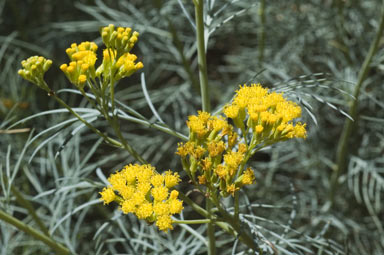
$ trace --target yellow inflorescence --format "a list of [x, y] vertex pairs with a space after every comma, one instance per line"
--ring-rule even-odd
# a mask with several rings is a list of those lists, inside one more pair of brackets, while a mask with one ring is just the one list
[[[305, 124], [298, 123], [294, 125], [290, 122], [294, 119], [301, 117], [301, 108], [296, 103], [286, 100], [283, 95], [275, 92], [270, 93], [268, 89], [264, 88], [259, 84], [253, 84], [250, 86], [241, 86], [237, 91], [232, 103], [228, 104], [224, 109], [224, 114], [229, 118], [233, 119], [236, 126], [242, 129], [244, 121], [254, 130], [260, 135], [259, 139], [278, 141], [293, 138], [306, 138]], [[235, 114], [233, 109], [238, 109], [239, 112], [244, 114]]]
[[243, 186], [253, 184], [255, 179], [253, 170], [249, 168], [245, 169], [245, 165], [250, 157], [258, 148], [289, 139], [294, 138], [306, 138], [305, 124], [297, 123], [295, 124], [291, 121], [301, 116], [301, 108], [293, 102], [286, 100], [282, 94], [272, 93], [258, 84], [253, 84], [249, 86], [241, 86], [231, 103], [224, 107], [223, 112], [226, 117], [232, 119], [236, 127], [241, 131], [240, 136], [226, 118], [213, 116], [206, 112], [199, 111], [197, 115], [189, 116], [187, 123], [190, 131], [189, 141], [185, 143], [179, 143], [176, 154], [181, 155], [183, 167], [191, 177], [195, 184], [206, 185], [209, 190], [219, 190], [223, 196], [232, 195]]
[[156, 172], [154, 167], [150, 165], [131, 165], [126, 166], [120, 171], [110, 175], [108, 179], [111, 186], [102, 190], [100, 199], [104, 201], [104, 205], [116, 200], [121, 205], [121, 209], [125, 214], [129, 213], [133, 213], [140, 219], [144, 219], [150, 222], [156, 222], [156, 226], [162, 231], [166, 231], [169, 229], [173, 229], [171, 215], [176, 214], [181, 212], [183, 208], [182, 201], [178, 199], [178, 192], [175, 190], [170, 191], [169, 189], [177, 185], [180, 181], [179, 175], [170, 171], [170, 170], [161, 175]]
[[78, 88], [83, 89], [85, 84], [88, 79], [95, 77], [95, 65], [97, 58], [96, 53], [98, 46], [93, 42], [83, 42], [79, 45], [73, 43], [70, 48], [67, 49], [66, 52], [71, 61], [69, 64], [63, 64], [59, 67], [65, 74], [70, 81], [72, 83], [78, 87]]
[[103, 75], [103, 80], [108, 81], [112, 80], [113, 83], [125, 77], [128, 77], [138, 70], [144, 67], [143, 66], [142, 62], [134, 62], [137, 60], [137, 56], [129, 52], [137, 41], [139, 33], [135, 32], [131, 33], [131, 28], [114, 27], [114, 25], [110, 25], [101, 29], [101, 34], [103, 41], [107, 48], [103, 50], [103, 60], [100, 66], [96, 70], [95, 65], [97, 58], [96, 52], [98, 48], [94, 42], [83, 42], [78, 45], [74, 43], [66, 51], [67, 54], [71, 61], [69, 64], [62, 64], [60, 68], [71, 82], [80, 89], [83, 89], [87, 81], [93, 81], [96, 77], [99, 78]]
[[[116, 81], [121, 79], [125, 77], [128, 77], [140, 69], [144, 68], [142, 62], [135, 63], [137, 56], [133, 54], [127, 53], [122, 54], [124, 55], [118, 56], [118, 51], [108, 48], [103, 51], [103, 62], [97, 70], [96, 74], [99, 75], [102, 73], [106, 78], [109, 75]], [[116, 62], [116, 57], [119, 57]]]
[[135, 31], [132, 34], [132, 30], [131, 28], [117, 27], [117, 28], [112, 24], [110, 24], [110, 25], [101, 29], [101, 36], [103, 41], [107, 48], [113, 48], [119, 51], [129, 52], [133, 47], [137, 41], [138, 39], [139, 33]]
[[48, 89], [48, 88], [45, 83], [43, 77], [45, 73], [50, 67], [52, 65], [52, 61], [41, 56], [33, 56], [21, 62], [23, 69], [18, 70], [18, 74], [23, 78], [35, 84], [44, 89]]
[[[93, 42], [83, 42], [79, 44], [73, 43], [66, 51], [70, 61], [68, 64], [63, 64], [59, 67], [64, 73], [71, 83], [82, 91], [87, 83], [93, 89], [98, 89], [100, 84], [102, 90], [107, 86], [114, 86], [117, 81], [125, 77], [128, 77], [137, 71], [143, 68], [143, 62], [136, 62], [137, 56], [129, 52], [138, 40], [139, 33], [135, 31], [133, 33], [131, 28], [115, 27], [114, 25], [110, 25], [101, 29], [101, 36], [106, 47], [107, 47], [103, 52], [103, 59], [101, 64], [96, 70], [95, 66], [97, 58], [97, 53], [98, 46]], [[19, 70], [19, 75], [49, 92], [50, 91], [43, 79], [43, 75], [48, 69], [53, 61], [37, 56], [22, 61], [23, 69]], [[96, 78], [101, 79], [100, 83], [96, 82]]]

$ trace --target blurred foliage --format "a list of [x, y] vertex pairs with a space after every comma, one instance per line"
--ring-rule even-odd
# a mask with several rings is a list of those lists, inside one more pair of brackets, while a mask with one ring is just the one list
[[[273, 254], [275, 248], [282, 254], [384, 254], [384, 206], [382, 202], [384, 187], [384, 138], [383, 134], [384, 112], [383, 74], [384, 52], [382, 40], [371, 65], [371, 70], [361, 89], [356, 127], [349, 141], [348, 171], [340, 176], [334, 206], [328, 207], [330, 178], [335, 167], [336, 148], [359, 71], [377, 30], [380, 17], [380, 1], [334, 0], [285, 1], [209, 0], [206, 9], [208, 74], [214, 111], [218, 111], [232, 96], [239, 84], [257, 82], [284, 93], [302, 105], [309, 133], [305, 141], [290, 141], [258, 153], [251, 164], [256, 171], [257, 183], [241, 195], [243, 223], [254, 231], [255, 238], [265, 250], [264, 254]], [[0, 130], [26, 128], [31, 130], [9, 134], [0, 132], [0, 161], [1, 179], [0, 208], [31, 225], [36, 225], [28, 211], [18, 203], [8, 184], [16, 187], [33, 206], [52, 236], [78, 254], [115, 254], [119, 253], [150, 254], [207, 254], [202, 238], [206, 226], [182, 226], [167, 234], [160, 234], [153, 228], [101, 205], [98, 200], [98, 193], [105, 182], [105, 176], [133, 160], [130, 156], [105, 145], [92, 133], [73, 122], [50, 128], [71, 118], [67, 113], [45, 112], [58, 107], [47, 95], [19, 78], [17, 74], [21, 60], [30, 55], [43, 55], [53, 60], [53, 68], [47, 73], [46, 80], [64, 101], [75, 107], [91, 107], [74, 92], [59, 89], [72, 88], [57, 66], [68, 61], [64, 50], [73, 42], [94, 41], [100, 46], [102, 41], [96, 40], [99, 28], [110, 23], [132, 27], [141, 34], [134, 52], [144, 64], [144, 76], [151, 101], [166, 124], [179, 132], [186, 133], [185, 120], [200, 108], [193, 8], [192, 1], [86, 0], [81, 1], [15, 0], [0, 0]], [[181, 170], [179, 158], [174, 155], [178, 139], [152, 129], [122, 120], [123, 134], [147, 160], [159, 169]], [[49, 254], [50, 250], [41, 243], [0, 221], [0, 251], [4, 254]], [[117, 99], [141, 113], [152, 123], [156, 122], [142, 91], [139, 74], [118, 84]], [[220, 254], [244, 254], [243, 247], [226, 234], [219, 232], [217, 236]], [[197, 216], [188, 207], [184, 212], [184, 218], [192, 219]], [[39, 115], [12, 128], [17, 121], [34, 114]], [[203, 200], [203, 195], [195, 192], [191, 194], [196, 201]], [[101, 119], [96, 124], [100, 129], [109, 130]]]

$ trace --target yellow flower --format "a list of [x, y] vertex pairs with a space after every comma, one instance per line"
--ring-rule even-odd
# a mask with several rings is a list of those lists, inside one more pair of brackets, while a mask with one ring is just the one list
[[151, 178], [151, 183], [154, 187], [158, 187], [163, 185], [164, 183], [164, 177], [163, 175], [155, 174], [157, 175], [153, 175]]
[[97, 48], [96, 44], [88, 42], [84, 42], [77, 46], [77, 44], [72, 44], [66, 51], [71, 61], [68, 66], [67, 64], [61, 64], [60, 68], [64, 73], [70, 81], [72, 83], [80, 89], [83, 89], [86, 81], [90, 77], [95, 78], [95, 63], [97, 58], [95, 52]]
[[124, 214], [133, 213], [137, 212], [136, 211], [136, 205], [134, 201], [132, 200], [124, 200], [121, 206], [122, 206], [121, 208]]
[[204, 159], [200, 161], [201, 166], [204, 171], [209, 171], [212, 166], [212, 160], [208, 157], [204, 158]]
[[137, 209], [135, 214], [139, 219], [143, 219], [147, 218], [151, 216], [153, 212], [153, 208], [152, 204], [148, 202], [143, 202], [145, 203], [140, 204]]
[[173, 227], [172, 224], [172, 220], [170, 216], [166, 215], [161, 215], [163, 216], [159, 216], [156, 221], [156, 226], [161, 230], [165, 232], [167, 232], [170, 228], [172, 231]]
[[49, 88], [45, 82], [43, 77], [45, 73], [50, 67], [52, 65], [52, 61], [41, 56], [33, 56], [21, 62], [23, 69], [18, 70], [18, 74], [23, 78], [35, 84], [41, 88], [49, 92]]
[[181, 213], [182, 209], [183, 211], [182, 201], [175, 199], [171, 199], [173, 200], [169, 200], [169, 209], [171, 214]]
[[242, 182], [242, 184], [247, 185], [249, 185], [253, 183], [255, 178], [253, 170], [251, 168], [247, 168], [243, 175]]
[[224, 161], [227, 166], [231, 169], [237, 169], [240, 164], [242, 161], [244, 157], [243, 153], [231, 151], [224, 155]]
[[155, 201], [162, 201], [166, 199], [167, 199], [168, 195], [168, 188], [167, 188], [163, 186], [158, 186], [160, 187], [155, 187], [151, 190], [151, 194]]
[[165, 215], [169, 214], [169, 204], [165, 202], [155, 202], [153, 208], [153, 210], [157, 216]]
[[198, 175], [198, 180], [199, 184], [204, 185], [206, 184], [206, 177], [204, 175], [200, 175], [199, 177]]
[[180, 178], [178, 173], [173, 173], [169, 170], [165, 172], [164, 177], [165, 186], [168, 188], [171, 188], [175, 186], [180, 182]]
[[100, 201], [101, 200], [105, 201], [104, 202], [104, 204], [108, 204], [113, 201], [115, 200], [116, 196], [116, 195], [111, 187], [108, 188], [103, 188], [103, 191], [98, 193], [101, 195]]
[[211, 157], [215, 157], [222, 154], [222, 153], [225, 149], [225, 145], [223, 141], [215, 142], [217, 141], [213, 141], [209, 143], [208, 144], [208, 150], [209, 154]]
[[101, 29], [101, 36], [103, 41], [106, 46], [106, 47], [115, 49], [119, 51], [125, 52], [129, 52], [134, 46], [138, 39], [139, 33], [135, 31], [132, 34], [132, 29], [128, 27], [121, 27], [115, 28], [114, 24], [110, 24], [110, 25]]
[[215, 170], [215, 172], [220, 178], [225, 179], [228, 175], [229, 172], [227, 167], [223, 165], [218, 165]]
[[[182, 201], [177, 199], [179, 193], [175, 189], [170, 192], [168, 188], [173, 187], [179, 183], [180, 179], [178, 173], [173, 173], [169, 170], [162, 175], [157, 173], [155, 168], [149, 164], [145, 165], [131, 164], [125, 166], [120, 172], [118, 171], [110, 175], [108, 179], [112, 187], [102, 189], [101, 198], [105, 205], [113, 201], [118, 201], [124, 214], [133, 213], [140, 219], [145, 219], [150, 222], [158, 222], [159, 229], [165, 231], [172, 228], [172, 222], [168, 221], [171, 215], [181, 212], [183, 208]], [[118, 191], [118, 195], [114, 194]]]
[[223, 111], [225, 115], [229, 118], [235, 119], [238, 116], [240, 108], [236, 105], [227, 105], [224, 109], [224, 111]]
[[232, 194], [230, 195], [234, 196], [234, 193], [238, 190], [240, 189], [234, 185], [236, 184], [232, 184], [228, 186], [227, 185], [227, 189], [226, 192]]

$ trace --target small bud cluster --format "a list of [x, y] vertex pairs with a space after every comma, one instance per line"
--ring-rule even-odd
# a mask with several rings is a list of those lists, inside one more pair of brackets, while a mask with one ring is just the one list
[[23, 69], [18, 70], [18, 74], [27, 80], [48, 91], [48, 87], [44, 81], [44, 76], [45, 72], [49, 69], [52, 64], [52, 61], [40, 56], [33, 56], [21, 62]]
[[[104, 86], [113, 86], [120, 79], [130, 76], [137, 71], [143, 68], [143, 62], [136, 62], [137, 56], [128, 52], [134, 47], [138, 39], [139, 33], [129, 28], [116, 27], [112, 24], [101, 29], [101, 36], [106, 47], [107, 47], [103, 52], [103, 60], [100, 66], [96, 70], [95, 66], [97, 58], [96, 52], [98, 48], [94, 42], [83, 42], [78, 45], [74, 43], [66, 51], [70, 61], [68, 64], [63, 64], [59, 67], [64, 73], [70, 82], [76, 86], [80, 91], [84, 90], [84, 86], [87, 84], [93, 89], [98, 89]], [[49, 89], [43, 79], [44, 72], [48, 69], [52, 62], [41, 57], [36, 56], [23, 61], [22, 64], [24, 68], [18, 72], [23, 78], [28, 80], [49, 91]], [[99, 85], [96, 82], [96, 78], [100, 79]], [[102, 88], [103, 92], [106, 89]]]
[[103, 42], [106, 46], [108, 48], [116, 49], [117, 51], [128, 52], [133, 48], [138, 39], [139, 33], [135, 31], [132, 34], [132, 29], [128, 27], [127, 28], [121, 27], [115, 28], [114, 24], [110, 24], [110, 25], [101, 29], [101, 35]]
[[117, 55], [117, 51], [106, 48], [103, 52], [103, 61], [99, 68], [97, 69], [96, 74], [98, 77], [101, 73], [105, 77], [111, 76], [115, 81], [119, 80], [125, 77], [128, 77], [137, 71], [143, 68], [142, 62], [135, 63], [137, 56], [133, 54], [128, 53], [124, 53], [123, 55], [119, 57], [116, 62], [115, 57]]
[[131, 165], [126, 166], [119, 172], [112, 174], [108, 179], [111, 186], [102, 190], [100, 199], [106, 204], [116, 201], [120, 204], [123, 213], [133, 213], [140, 219], [144, 219], [150, 223], [155, 222], [157, 227], [161, 230], [166, 232], [169, 229], [173, 229], [171, 215], [180, 213], [183, 210], [182, 201], [178, 199], [178, 191], [174, 190], [170, 191], [170, 189], [177, 185], [180, 181], [178, 173], [173, 173], [169, 170], [162, 174], [156, 173], [155, 168], [150, 165]]
[[73, 43], [70, 48], [67, 49], [66, 52], [69, 57], [71, 61], [68, 66], [67, 64], [61, 64], [60, 68], [65, 74], [70, 81], [72, 83], [80, 89], [83, 89], [86, 81], [90, 78], [95, 78], [95, 65], [97, 57], [96, 58], [97, 45], [92, 42], [83, 42], [79, 45]]

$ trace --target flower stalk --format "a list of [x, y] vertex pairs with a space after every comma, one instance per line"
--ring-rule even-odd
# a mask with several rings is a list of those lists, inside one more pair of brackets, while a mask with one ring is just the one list
[[206, 112], [210, 112], [209, 86], [208, 85], [207, 65], [206, 58], [205, 37], [204, 14], [204, 0], [194, 0], [195, 10], [196, 32], [197, 41], [198, 63], [199, 71], [200, 85], [202, 105], [202, 110]]
[[2, 220], [12, 225], [18, 229], [30, 235], [46, 244], [46, 245], [50, 247], [57, 252], [57, 254], [63, 255], [70, 254], [70, 250], [61, 244], [45, 234], [31, 227], [19, 220], [7, 213], [0, 209], [0, 220]]
[[[341, 175], [346, 171], [347, 166], [348, 148], [348, 144], [350, 140], [352, 131], [356, 128], [357, 123], [347, 118], [345, 121], [343, 129], [338, 143], [336, 155], [336, 168], [331, 177], [330, 195], [329, 196], [330, 203], [331, 207], [334, 203], [335, 195], [337, 193], [338, 185], [338, 180]], [[353, 93], [354, 98], [349, 104], [349, 110], [348, 114], [352, 117], [352, 119], [356, 120], [358, 116], [358, 107], [360, 91], [361, 87], [363, 83], [366, 79], [369, 72], [371, 68], [371, 63], [374, 56], [378, 49], [379, 43], [382, 36], [384, 32], [384, 1], [381, 8], [381, 16], [378, 29], [375, 37], [371, 44], [367, 55], [363, 63], [358, 76], [358, 80]]]

